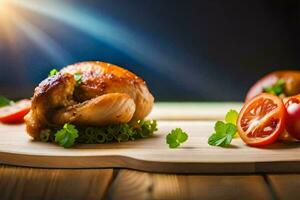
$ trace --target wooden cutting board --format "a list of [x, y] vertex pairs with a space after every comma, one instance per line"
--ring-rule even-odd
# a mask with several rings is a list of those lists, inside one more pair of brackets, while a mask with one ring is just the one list
[[[208, 136], [213, 132], [214, 121], [194, 120], [174, 120], [162, 120], [158, 121], [158, 126], [159, 130], [153, 138], [143, 139], [135, 141], [120, 143], [96, 145], [79, 145], [71, 149], [65, 149], [54, 144], [32, 141], [28, 135], [24, 132], [24, 125], [0, 125], [0, 163], [14, 165], [51, 168], [127, 168], [155, 172], [190, 173], [246, 173], [279, 172], [300, 172], [300, 144], [295, 143], [289, 144], [280, 144], [278, 143], [263, 149], [248, 147], [237, 137], [229, 148], [212, 147], [207, 144]], [[189, 134], [189, 140], [177, 149], [169, 149], [165, 142], [165, 136], [172, 128], [180, 127]]]
[[222, 103], [214, 102], [201, 103], [189, 102], [190, 103], [183, 102], [179, 103], [179, 102], [160, 102], [156, 103], [151, 113], [148, 118], [152, 119], [163, 120], [209, 120], [224, 119], [224, 116], [228, 110], [232, 109], [239, 110], [242, 105], [241, 103], [233, 102]]

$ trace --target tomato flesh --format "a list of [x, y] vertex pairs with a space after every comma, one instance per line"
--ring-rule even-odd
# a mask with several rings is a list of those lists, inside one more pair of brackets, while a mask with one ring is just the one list
[[286, 109], [287, 113], [286, 124], [286, 129], [289, 134], [293, 137], [298, 140], [300, 140], [300, 99], [296, 97], [291, 97], [285, 104]]
[[251, 100], [245, 104], [241, 111], [239, 115], [238, 122], [238, 132], [242, 140], [247, 144], [253, 146], [262, 146], [273, 143], [284, 130], [285, 116], [285, 110], [284, 105], [281, 99], [275, 95], [262, 93]]
[[23, 99], [25, 100], [21, 100], [13, 104], [0, 108], [0, 122], [5, 123], [20, 123], [24, 122], [24, 116], [29, 112], [31, 105], [31, 101], [27, 99]]

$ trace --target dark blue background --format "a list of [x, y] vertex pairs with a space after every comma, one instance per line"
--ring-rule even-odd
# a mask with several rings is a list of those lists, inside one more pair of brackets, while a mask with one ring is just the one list
[[[90, 0], [56, 1], [40, 1], [23, 1], [29, 5], [35, 2], [35, 8], [22, 5], [11, 5], [20, 18], [15, 23], [20, 24], [11, 30], [12, 42], [8, 42], [4, 36], [0, 34], [0, 94], [15, 97], [30, 96], [35, 85], [45, 78], [52, 68], [60, 68], [71, 63], [88, 60], [100, 60], [123, 66], [133, 71], [145, 79], [157, 100], [179, 101], [183, 100], [196, 101], [200, 100], [227, 101], [242, 100], [247, 90], [255, 80], [264, 74], [276, 69], [299, 69], [300, 60], [299, 51], [299, 1], [261, 1], [257, 0], [235, 1], [212, 0], [208, 1], [194, 0], [183, 1], [135, 0], [108, 0], [94, 1]], [[43, 6], [45, 10], [40, 11], [36, 6]]]

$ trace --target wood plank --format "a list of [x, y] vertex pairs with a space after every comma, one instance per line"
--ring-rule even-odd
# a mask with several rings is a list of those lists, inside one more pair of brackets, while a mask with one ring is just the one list
[[85, 170], [71, 169], [46, 169], [26, 168], [7, 166], [0, 166], [0, 194], [1, 200], [10, 199], [50, 199], [48, 200], [57, 199], [70, 199], [74, 200], [79, 199], [102, 199], [106, 192], [111, 182], [113, 174], [113, 169], [107, 169], [100, 170], [94, 169]]
[[226, 112], [231, 109], [240, 110], [242, 106], [242, 102], [157, 102], [154, 106], [152, 111], [147, 118], [151, 119], [164, 120], [213, 120], [224, 119]]
[[[51, 168], [127, 168], [155, 172], [180, 173], [243, 173], [286, 172], [300, 172], [300, 144], [295, 144], [277, 143], [264, 148], [255, 148], [247, 146], [238, 138], [234, 139], [230, 148], [212, 147], [207, 144], [208, 137], [213, 131], [214, 121], [159, 121], [158, 124], [159, 131], [151, 138], [121, 143], [103, 144], [78, 145], [70, 149], [65, 149], [55, 144], [32, 141], [25, 132], [23, 125], [17, 126], [0, 125], [0, 163], [5, 164], [36, 167]], [[169, 131], [179, 126], [189, 134], [189, 140], [177, 149], [169, 149], [165, 139]]]
[[163, 199], [168, 200], [183, 199], [187, 199], [224, 200], [240, 199], [247, 200], [267, 200], [272, 199], [267, 186], [262, 176], [246, 175], [231, 176], [227, 175], [214, 176], [194, 175], [179, 175], [153, 174], [127, 170], [121, 170], [110, 188], [108, 193], [109, 199], [115, 200], [120, 199], [124, 200], [128, 199], [132, 200], [136, 199], [140, 200], [147, 199]]
[[272, 188], [278, 199], [283, 200], [299, 200], [300, 198], [299, 187], [300, 189], [300, 174], [279, 174], [275, 175], [269, 175], [267, 176], [269, 183]]

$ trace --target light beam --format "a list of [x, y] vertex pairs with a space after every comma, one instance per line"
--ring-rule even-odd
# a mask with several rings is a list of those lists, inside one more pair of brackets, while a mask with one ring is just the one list
[[[188, 90], [205, 95], [212, 92], [208, 90], [204, 91], [195, 90], [194, 88], [199, 88], [198, 85], [204, 82], [209, 82], [209, 79], [201, 69], [193, 67], [194, 63], [188, 63], [193, 59], [189, 59], [187, 55], [176, 54], [176, 56], [172, 55], [172, 51], [166, 47], [160, 44], [156, 44], [153, 42], [146, 41], [138, 35], [121, 26], [113, 21], [107, 19], [99, 13], [97, 18], [91, 15], [74, 6], [70, 6], [62, 1], [44, 1], [30, 0], [24, 1], [12, 0], [15, 4], [32, 11], [52, 18], [61, 21], [85, 33], [102, 42], [104, 41], [139, 61], [148, 65], [146, 66], [153, 66], [151, 69], [167, 76], [180, 84], [185, 85]], [[188, 70], [184, 66], [190, 66]]]

